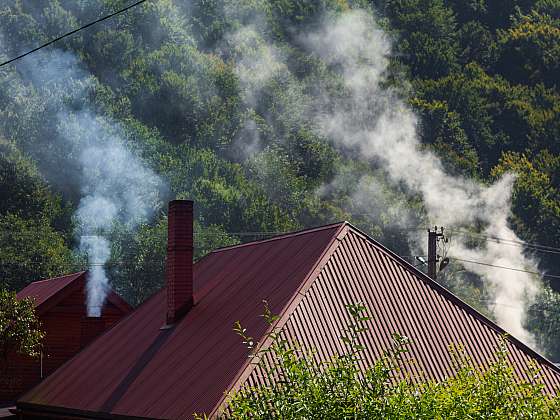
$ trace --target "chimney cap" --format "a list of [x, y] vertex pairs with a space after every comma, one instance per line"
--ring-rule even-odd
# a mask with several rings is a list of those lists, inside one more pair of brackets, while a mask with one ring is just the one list
[[175, 206], [179, 205], [177, 206], [186, 205], [191, 206], [195, 203], [194, 202], [193, 200], [181, 199], [173, 199], [175, 200], [170, 200], [168, 204], [170, 206], [168, 207]]

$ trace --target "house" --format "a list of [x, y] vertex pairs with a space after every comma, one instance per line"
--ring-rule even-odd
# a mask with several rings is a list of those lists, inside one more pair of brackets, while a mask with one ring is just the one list
[[[447, 348], [451, 344], [462, 344], [473, 361], [483, 365], [493, 358], [505, 331], [386, 248], [345, 222], [216, 250], [192, 265], [192, 201], [172, 201], [169, 207], [169, 233], [166, 288], [153, 296], [125, 319], [18, 401], [16, 411], [20, 418], [185, 419], [199, 413], [215, 414], [223, 408], [227, 393], [244, 385], [260, 383], [259, 368], [248, 360], [247, 350], [233, 330], [234, 321], [239, 321], [258, 342], [269, 328], [262, 319], [263, 299], [279, 317], [276, 326], [305, 347], [316, 349], [319, 357], [327, 357], [341, 350], [340, 337], [348, 319], [345, 304], [362, 302], [367, 306], [370, 316], [366, 355], [369, 361], [375, 360], [391, 343], [393, 332], [410, 337], [409, 355], [417, 361], [411, 368], [433, 379], [442, 379], [451, 372], [452, 360]], [[534, 362], [542, 369], [540, 375], [547, 391], [553, 393], [560, 385], [560, 369], [513, 337], [506, 337], [508, 355], [521, 376], [525, 367]]]
[[41, 357], [36, 359], [22, 356], [14, 353], [8, 356], [7, 371], [0, 374], [0, 401], [5, 402], [15, 401], [15, 399], [48, 376], [87, 345], [101, 333], [110, 328], [133, 309], [114, 292], [110, 292], [100, 318], [88, 318], [85, 303], [85, 287], [87, 272], [80, 272], [60, 277], [38, 281], [31, 283], [17, 294], [17, 299], [30, 298], [34, 299], [36, 312], [45, 335]]

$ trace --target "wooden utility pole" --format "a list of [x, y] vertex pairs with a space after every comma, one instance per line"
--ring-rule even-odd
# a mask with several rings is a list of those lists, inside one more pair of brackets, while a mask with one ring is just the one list
[[434, 280], [438, 279], [437, 278], [437, 263], [439, 260], [439, 255], [437, 255], [437, 243], [440, 237], [443, 237], [443, 227], [438, 232], [438, 228], [436, 225], [433, 230], [428, 228], [428, 262], [427, 260], [428, 268], [428, 276]]

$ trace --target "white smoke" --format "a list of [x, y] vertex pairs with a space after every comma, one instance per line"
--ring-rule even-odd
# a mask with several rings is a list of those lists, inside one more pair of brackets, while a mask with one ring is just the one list
[[235, 70], [240, 82], [245, 103], [249, 106], [256, 107], [258, 100], [262, 95], [263, 91], [271, 80], [281, 74], [285, 74], [288, 70], [285, 64], [285, 57], [280, 50], [271, 44], [264, 39], [256, 26], [251, 25], [241, 28], [229, 36], [227, 42], [227, 47], [232, 49], [231, 53], [236, 61]]
[[[291, 74], [287, 56], [266, 34], [258, 24], [243, 25], [226, 37], [226, 45], [234, 62], [247, 108], [259, 109], [259, 103], [273, 86], [282, 86], [281, 94], [274, 97], [273, 106], [291, 110], [295, 120], [310, 122], [318, 133], [346, 152], [370, 163], [384, 179], [382, 187], [369, 175], [346, 173], [318, 190], [319, 195], [336, 196], [336, 190], [343, 191], [352, 185], [353, 190], [349, 192], [351, 213], [371, 211], [371, 218], [382, 225], [404, 227], [413, 223], [414, 212], [401, 206], [384, 209], [379, 208], [394, 206], [395, 197], [405, 194], [413, 200], [421, 199], [428, 221], [433, 225], [470, 228], [479, 225], [483, 234], [518, 240], [508, 223], [513, 176], [507, 175], [493, 185], [487, 186], [472, 180], [447, 174], [438, 156], [421, 147], [418, 131], [418, 118], [397, 91], [388, 87], [387, 78], [392, 50], [392, 42], [370, 13], [363, 11], [350, 11], [342, 14], [325, 16], [318, 30], [299, 35], [299, 42], [312, 58], [320, 58], [327, 67], [339, 76], [334, 85], [319, 78], [304, 88], [299, 80]], [[539, 280], [526, 273], [500, 270], [484, 265], [465, 264], [465, 268], [483, 278], [494, 296], [493, 310], [498, 323], [508, 332], [531, 346], [535, 346], [534, 338], [524, 327], [525, 309], [535, 297], [539, 287]], [[535, 263], [523, 255], [521, 248], [504, 246], [490, 241], [485, 247], [473, 249], [464, 238], [455, 235], [447, 256], [488, 264], [537, 270]], [[242, 132], [248, 156], [253, 157], [259, 151], [255, 144], [261, 140], [257, 132], [251, 134], [247, 128]], [[411, 244], [424, 254], [426, 238], [423, 231], [423, 237], [414, 232], [410, 236]], [[357, 176], [349, 183], [348, 176]], [[291, 91], [298, 93], [292, 96], [286, 93]]]
[[155, 173], [144, 165], [141, 159], [131, 150], [135, 145], [133, 139], [127, 139], [121, 127], [110, 119], [95, 112], [90, 105], [89, 93], [95, 90], [95, 80], [80, 65], [76, 57], [71, 53], [54, 50], [28, 58], [25, 65], [19, 67], [24, 82], [31, 82], [47, 108], [56, 109], [55, 127], [56, 137], [48, 140], [50, 144], [39, 152], [37, 157], [44, 163], [56, 157], [55, 161], [61, 166], [47, 170], [63, 174], [67, 181], [79, 185], [81, 196], [75, 217], [80, 250], [87, 255], [89, 262], [89, 271], [87, 287], [87, 300], [88, 316], [100, 316], [109, 286], [105, 266], [111, 255], [110, 233], [116, 222], [132, 230], [140, 223], [147, 221], [160, 205], [160, 195], [163, 189], [163, 183]]
[[112, 128], [104, 118], [96, 117], [89, 112], [83, 112], [74, 116], [70, 124], [64, 124], [64, 134], [70, 142], [78, 134], [85, 135], [79, 157], [79, 162], [82, 169], [81, 182], [83, 197], [80, 202], [76, 215], [80, 229], [80, 247], [88, 256], [91, 267], [88, 280], [88, 312], [90, 316], [99, 316], [106, 296], [108, 280], [103, 267], [110, 258], [110, 243], [106, 238], [117, 221], [132, 229], [140, 223], [147, 221], [158, 204], [159, 194], [163, 183], [154, 172], [144, 166], [141, 161], [126, 148], [124, 142], [118, 135], [118, 129]]
[[[485, 186], [471, 180], [447, 174], [437, 156], [430, 152], [421, 149], [418, 133], [418, 119], [412, 111], [396, 93], [383, 87], [391, 53], [391, 43], [383, 31], [378, 28], [372, 16], [363, 12], [350, 12], [336, 18], [328, 18], [320, 31], [304, 36], [304, 42], [310, 53], [317, 55], [341, 73], [344, 94], [335, 96], [326, 92], [318, 98], [317, 110], [312, 116], [319, 130], [334, 143], [347, 150], [357, 151], [365, 159], [381, 168], [396, 188], [405, 188], [411, 196], [421, 196], [430, 223], [458, 227], [481, 225], [485, 234], [512, 240], [519, 240], [509, 226], [510, 200], [514, 177], [507, 175], [491, 186]], [[531, 302], [538, 290], [538, 281], [528, 273], [497, 270], [488, 266], [469, 264], [465, 268], [479, 275], [491, 285], [495, 298], [495, 315], [498, 322], [506, 331], [530, 345], [535, 346], [534, 338], [523, 326], [526, 304]], [[536, 270], [534, 262], [524, 256], [520, 248], [501, 246], [497, 243], [489, 243], [484, 249], [471, 249], [461, 238], [455, 238], [448, 256], [495, 265], [524, 268]]]
[[89, 270], [86, 291], [86, 299], [88, 316], [93, 317], [100, 317], [103, 305], [109, 290], [109, 282], [104, 267], [105, 263], [110, 259], [110, 244], [108, 240], [98, 235], [82, 235], [80, 238], [80, 249], [88, 254], [89, 260]]
[[[227, 35], [223, 43], [220, 47], [222, 55], [230, 56], [235, 65], [234, 69], [239, 82], [242, 99], [247, 109], [253, 111], [259, 107], [259, 102], [265, 93], [271, 81], [289, 72], [285, 63], [286, 58], [279, 48], [270, 43], [264, 38], [257, 24], [252, 24], [247, 26], [242, 26], [234, 32]], [[264, 147], [258, 122], [254, 118], [254, 112], [249, 112], [246, 116], [243, 126], [234, 140], [234, 147], [236, 152], [240, 152], [240, 157], [244, 159], [253, 159]], [[231, 15], [235, 11], [225, 11]], [[258, 21], [263, 20], [255, 17]]]

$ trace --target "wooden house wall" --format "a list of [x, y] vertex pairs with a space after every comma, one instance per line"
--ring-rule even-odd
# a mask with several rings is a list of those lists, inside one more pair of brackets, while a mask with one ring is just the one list
[[68, 296], [58, 304], [39, 317], [42, 323], [42, 327], [46, 334], [43, 344], [42, 358], [31, 358], [16, 354], [8, 354], [7, 365], [0, 366], [0, 403], [11, 402], [40, 382], [45, 377], [49, 375], [91, 342], [95, 338], [118, 322], [125, 314], [118, 308], [110, 302], [106, 302], [101, 318], [88, 318], [83, 290], [77, 290]]

